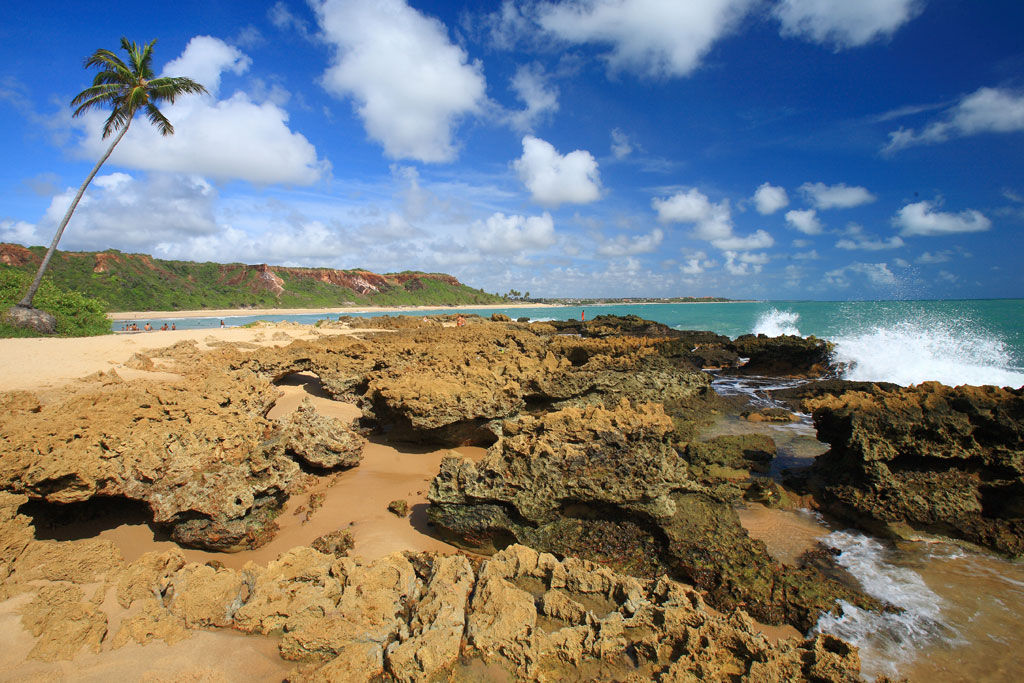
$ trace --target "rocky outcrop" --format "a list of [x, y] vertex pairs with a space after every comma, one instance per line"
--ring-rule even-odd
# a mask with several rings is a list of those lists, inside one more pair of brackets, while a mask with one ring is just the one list
[[821, 377], [836, 374], [832, 359], [834, 345], [830, 342], [812, 337], [803, 338], [798, 336], [787, 335], [772, 337], [761, 335], [742, 335], [728, 346], [740, 356], [749, 359], [746, 363], [733, 371], [739, 374], [764, 376], [805, 377]]
[[904, 537], [923, 531], [962, 539], [1014, 556], [1024, 555], [1024, 390], [992, 387], [948, 387], [935, 382], [911, 387], [848, 393], [810, 401], [819, 439], [832, 445], [829, 451], [818, 458], [805, 484], [825, 509], [875, 531]]
[[283, 434], [286, 450], [306, 464], [321, 469], [332, 469], [357, 466], [362, 458], [362, 452], [366, 440], [340, 420], [319, 414], [307, 397], [296, 411], [291, 415]]
[[807, 630], [822, 611], [832, 610], [838, 598], [868, 607], [878, 604], [828, 579], [813, 570], [789, 568], [773, 562], [763, 544], [748, 537], [729, 503], [739, 494], [731, 490], [721, 491], [695, 478], [689, 462], [672, 448], [673, 424], [659, 404], [632, 407], [624, 401], [612, 410], [599, 406], [573, 408], [503, 423], [503, 437], [480, 463], [448, 457], [430, 486], [428, 515], [435, 525], [447, 531], [453, 540], [478, 551], [491, 552], [515, 541], [546, 552], [595, 560], [634, 575], [652, 577], [665, 573], [706, 590], [712, 603], [725, 610], [741, 607], [768, 623], [790, 623]]
[[273, 517], [300, 468], [283, 451], [281, 440], [274, 437], [276, 426], [261, 415], [275, 401], [278, 392], [268, 383], [245, 371], [230, 374], [212, 373], [181, 383], [124, 382], [113, 372], [95, 378], [66, 397], [39, 407], [38, 411], [16, 412], [0, 423], [0, 481], [4, 488], [52, 503], [67, 504], [99, 497], [115, 497], [146, 502], [154, 521], [169, 528], [174, 539], [185, 545], [224, 550], [258, 546], [273, 534]]

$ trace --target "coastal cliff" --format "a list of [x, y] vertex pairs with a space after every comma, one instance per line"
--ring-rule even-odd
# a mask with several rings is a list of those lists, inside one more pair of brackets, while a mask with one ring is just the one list
[[[289, 307], [293, 308], [340, 307], [347, 305], [433, 305], [501, 303], [501, 297], [466, 286], [450, 274], [410, 272], [379, 274], [363, 269], [300, 268], [260, 264], [227, 264], [164, 260], [144, 254], [127, 254], [114, 249], [102, 252], [56, 252], [47, 273], [56, 285], [105, 301], [111, 311], [146, 310], [190, 310], [253, 307]], [[0, 265], [34, 274], [45, 252], [42, 247], [28, 247], [0, 243]]]

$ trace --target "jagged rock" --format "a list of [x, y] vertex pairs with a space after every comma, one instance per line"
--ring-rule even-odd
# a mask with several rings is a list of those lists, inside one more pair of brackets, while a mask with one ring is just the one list
[[839, 396], [849, 391], [854, 391], [874, 393], [891, 391], [900, 388], [897, 384], [882, 382], [855, 381], [836, 379], [822, 379], [803, 383], [794, 387], [772, 390], [768, 392], [772, 400], [784, 404], [793, 410], [808, 413], [812, 413], [811, 401], [826, 396]]
[[500, 313], [493, 313], [490, 317], [491, 322], [511, 322], [511, 318], [508, 315]]
[[408, 514], [408, 502], [403, 499], [398, 499], [390, 502], [387, 507], [388, 511], [399, 517], [406, 517]]
[[231, 626], [235, 613], [242, 604], [248, 590], [243, 578], [238, 572], [228, 569], [216, 569], [206, 565], [188, 564], [173, 575], [166, 592], [164, 602], [172, 614], [182, 619], [188, 628], [217, 627]]
[[11, 582], [9, 578], [14, 569], [14, 565], [25, 549], [34, 539], [34, 531], [29, 518], [18, 513], [18, 509], [27, 501], [27, 497], [0, 491], [0, 600], [4, 600], [11, 596]]
[[42, 585], [34, 599], [22, 609], [22, 624], [37, 640], [27, 657], [44, 661], [71, 660], [85, 647], [93, 652], [99, 652], [101, 643], [107, 632], [107, 617], [98, 607], [95, 601], [84, 603], [84, 593], [80, 586], [64, 583]]
[[672, 448], [672, 422], [657, 404], [633, 408], [625, 401], [613, 410], [601, 407], [573, 408], [507, 422], [503, 426], [504, 436], [479, 463], [447, 457], [430, 487], [428, 516], [435, 525], [450, 534], [453, 540], [486, 553], [516, 541], [544, 551], [596, 560], [631, 574], [652, 577], [665, 573], [705, 589], [716, 606], [729, 610], [740, 606], [768, 623], [788, 622], [808, 630], [822, 611], [832, 610], [838, 598], [866, 607], [877, 607], [879, 603], [829, 580], [816, 571], [787, 568], [772, 561], [763, 543], [749, 538], [729, 504], [734, 495], [724, 499], [692, 474], [689, 462]]
[[475, 575], [469, 562], [464, 556], [434, 557], [431, 577], [424, 596], [415, 606], [415, 612], [410, 620], [407, 635], [404, 629], [399, 632], [400, 639], [388, 646], [386, 654], [388, 672], [397, 680], [404, 683], [434, 680], [439, 673], [450, 669], [459, 657], [470, 594], [475, 584]]
[[762, 473], [768, 472], [772, 461], [776, 455], [776, 445], [771, 437], [761, 434], [719, 436], [709, 440], [690, 442], [686, 449], [686, 456], [695, 472], [701, 478], [748, 479], [751, 471]]
[[286, 450], [309, 465], [323, 469], [331, 469], [357, 466], [362, 458], [362, 452], [366, 440], [341, 421], [335, 418], [324, 416], [318, 413], [307, 397], [292, 415], [285, 428]]
[[161, 598], [170, 585], [170, 578], [187, 563], [181, 550], [174, 549], [166, 552], [151, 551], [146, 553], [130, 564], [120, 573], [117, 583], [117, 601], [125, 609], [130, 608], [134, 601], [156, 598]]
[[308, 623], [317, 620], [334, 611], [343, 589], [342, 583], [331, 571], [335, 557], [310, 548], [298, 547], [283, 554], [264, 568], [248, 562], [244, 570], [245, 579], [249, 592], [249, 599], [233, 614], [234, 628], [249, 633], [268, 633], [286, 628], [290, 631], [300, 630]]
[[170, 527], [174, 538], [180, 543], [213, 549], [229, 550], [258, 545], [271, 534], [274, 511], [279, 508], [290, 482], [300, 473], [296, 463], [284, 455], [282, 442], [275, 435], [275, 425], [261, 416], [277, 397], [277, 389], [246, 371], [228, 374], [218, 371], [189, 378], [187, 382], [159, 384], [145, 381], [83, 384], [81, 389], [72, 388], [66, 397], [46, 404], [37, 412], [15, 413], [0, 423], [0, 438], [6, 446], [0, 463], [0, 486], [54, 503], [73, 503], [102, 495], [144, 501], [152, 512], [154, 522]]
[[742, 335], [731, 343], [730, 347], [741, 356], [749, 359], [747, 363], [733, 372], [747, 375], [801, 377], [821, 377], [836, 373], [832, 359], [833, 343], [810, 336], [806, 338], [790, 335], [771, 337], [761, 335]]
[[877, 531], [904, 537], [922, 531], [963, 539], [1017, 557], [1024, 552], [1024, 389], [961, 386], [954, 388], [931, 382], [907, 388], [846, 393], [837, 397], [826, 396], [811, 402], [819, 439], [832, 445], [828, 452], [818, 457], [806, 484], [828, 511]]
[[144, 599], [140, 610], [135, 614], [123, 620], [117, 633], [111, 641], [111, 647], [115, 649], [122, 647], [132, 642], [145, 644], [153, 640], [161, 640], [171, 645], [191, 637], [192, 633], [187, 629], [184, 619], [168, 611], [160, 600], [150, 597]]
[[412, 565], [402, 554], [394, 554], [367, 564], [360, 558], [344, 558], [336, 561], [330, 572], [345, 588], [334, 606], [319, 615], [304, 614], [301, 618], [291, 617], [286, 623], [286, 631], [280, 643], [281, 657], [292, 660], [321, 659], [326, 661], [335, 660], [334, 666], [346, 666], [358, 660], [362, 671], [366, 662], [370, 663], [369, 669], [379, 672], [383, 665], [384, 648], [406, 624], [405, 612], [409, 601], [418, 594], [419, 583]]
[[333, 555], [336, 557], [343, 557], [347, 556], [354, 546], [354, 539], [350, 530], [346, 529], [339, 529], [323, 535], [314, 540], [311, 545], [313, 548], [326, 555]]
[[740, 417], [749, 422], [754, 422], [761, 423], [765, 422], [774, 423], [786, 423], [799, 421], [799, 417], [792, 413], [786, 410], [777, 408], [768, 408], [755, 411], [745, 411], [741, 413]]

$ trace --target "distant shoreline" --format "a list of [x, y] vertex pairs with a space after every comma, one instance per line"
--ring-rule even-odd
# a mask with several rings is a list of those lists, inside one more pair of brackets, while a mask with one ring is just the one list
[[246, 317], [266, 315], [344, 315], [353, 313], [402, 312], [435, 311], [447, 308], [460, 309], [525, 308], [549, 308], [554, 306], [546, 304], [532, 303], [504, 303], [500, 304], [481, 304], [452, 306], [446, 305], [386, 307], [345, 307], [298, 309], [279, 308], [267, 309], [210, 309], [186, 311], [145, 311], [111, 312], [106, 315], [112, 321], [182, 318], [215, 318]]

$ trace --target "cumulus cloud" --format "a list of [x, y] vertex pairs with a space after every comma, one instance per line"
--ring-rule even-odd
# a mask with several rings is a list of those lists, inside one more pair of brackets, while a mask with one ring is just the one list
[[736, 251], [768, 248], [774, 245], [774, 240], [772, 236], [764, 230], [758, 229], [753, 233], [745, 237], [735, 236], [713, 240], [712, 244], [716, 247], [723, 250], [732, 250]]
[[893, 236], [887, 239], [880, 239], [865, 235], [858, 235], [853, 238], [845, 238], [838, 241], [835, 246], [840, 249], [849, 250], [860, 250], [875, 251], [899, 248], [905, 245], [904, 241], [898, 236]]
[[509, 121], [513, 128], [522, 132], [532, 131], [535, 125], [548, 114], [558, 111], [559, 107], [558, 97], [559, 90], [548, 82], [548, 77], [541, 65], [535, 64], [519, 66], [511, 81], [511, 88], [525, 105], [524, 109], [508, 113]]
[[942, 119], [932, 122], [920, 130], [902, 128], [889, 134], [890, 141], [883, 149], [883, 153], [892, 153], [911, 146], [944, 142], [954, 137], [963, 137], [985, 133], [1007, 133], [1024, 131], [1024, 92], [1016, 92], [1006, 89], [984, 87], [966, 96], [947, 111]]
[[[207, 96], [187, 96], [160, 108], [175, 126], [175, 135], [165, 137], [140, 117], [132, 126], [112, 155], [111, 162], [126, 168], [154, 171], [193, 173], [221, 180], [239, 179], [261, 184], [279, 183], [306, 185], [314, 183], [328, 171], [329, 165], [317, 157], [316, 149], [304, 136], [288, 129], [288, 112], [272, 101], [258, 102], [241, 90], [226, 99], [218, 99], [221, 76], [227, 72], [241, 74], [249, 67], [249, 58], [220, 39], [199, 35], [191, 40], [182, 55], [167, 65], [163, 75], [187, 76], [205, 85], [211, 94]], [[104, 153], [111, 140], [101, 140], [102, 123], [106, 114], [93, 110], [71, 122], [84, 133], [77, 151], [86, 158], [95, 159]]]
[[651, 77], [673, 77], [686, 76], [699, 67], [702, 59], [716, 41], [731, 31], [755, 3], [751, 0], [704, 0], [700, 2], [660, 2], [656, 0], [568, 0], [560, 3], [546, 2], [538, 6], [536, 19], [543, 29], [570, 43], [597, 43], [612, 48], [605, 57], [611, 71], [632, 71]]
[[630, 237], [621, 234], [610, 240], [605, 241], [597, 249], [597, 253], [603, 256], [609, 256], [613, 257], [629, 255], [634, 255], [654, 252], [663, 241], [664, 232], [656, 227], [651, 233]]
[[825, 279], [830, 284], [841, 287], [847, 287], [851, 284], [847, 274], [857, 274], [865, 276], [869, 283], [875, 286], [887, 286], [896, 284], [896, 278], [886, 263], [855, 263], [844, 267], [826, 272]]
[[789, 199], [785, 188], [777, 186], [773, 186], [769, 183], [765, 182], [757, 188], [753, 197], [757, 211], [763, 215], [769, 215], [783, 208], [788, 205]]
[[774, 245], [774, 240], [770, 234], [763, 230], [758, 230], [754, 233], [745, 237], [734, 235], [730, 204], [727, 199], [713, 204], [706, 195], [695, 188], [690, 189], [678, 192], [667, 198], [654, 198], [651, 203], [658, 215], [658, 221], [665, 223], [691, 223], [695, 225], [694, 235], [699, 239], [711, 242], [717, 249], [739, 251], [737, 250], [766, 248]]
[[534, 200], [542, 205], [556, 207], [563, 203], [585, 204], [600, 199], [601, 187], [597, 160], [587, 151], [578, 149], [563, 156], [547, 141], [528, 135], [523, 138], [523, 155], [512, 163]]
[[760, 254], [738, 253], [735, 251], [728, 250], [723, 253], [725, 260], [724, 267], [731, 275], [743, 276], [757, 274], [761, 272], [765, 263], [769, 260], [766, 254]]
[[874, 202], [877, 198], [865, 188], [860, 186], [848, 186], [844, 183], [828, 186], [820, 182], [803, 184], [800, 189], [814, 207], [820, 210], [825, 210], [835, 208], [850, 208], [869, 203]]
[[815, 208], [806, 210], [794, 210], [788, 211], [785, 215], [786, 221], [794, 228], [805, 234], [814, 235], [821, 234], [823, 230], [823, 226], [817, 216]]
[[478, 221], [473, 224], [472, 232], [475, 245], [480, 251], [490, 253], [509, 253], [546, 248], [554, 244], [556, 239], [553, 220], [549, 213], [545, 212], [540, 216], [505, 215], [499, 212], [492, 215], [485, 221]]
[[893, 224], [900, 229], [900, 234], [904, 236], [932, 236], [987, 231], [991, 226], [991, 221], [977, 210], [965, 210], [958, 214], [936, 211], [934, 202], [922, 201], [904, 206], [893, 219]]
[[922, 0], [783, 0], [772, 10], [781, 23], [781, 34], [788, 37], [797, 37], [839, 48], [848, 48], [864, 45], [877, 39], [889, 37], [904, 24], [917, 16], [923, 7]]
[[30, 246], [40, 245], [44, 243], [41, 238], [44, 236], [38, 234], [35, 225], [24, 221], [15, 221], [7, 219], [0, 221], [0, 242], [10, 242]]
[[461, 117], [479, 112], [485, 100], [485, 81], [480, 62], [470, 63], [464, 50], [450, 41], [446, 28], [441, 22], [420, 13], [401, 0], [381, 0], [371, 3], [354, 0], [313, 0], [314, 8], [324, 38], [335, 47], [336, 53], [321, 82], [328, 91], [340, 97], [352, 97], [369, 137], [381, 143], [388, 157], [414, 159], [426, 162], [448, 162], [458, 155], [452, 139], [455, 126]]
[[[79, 204], [70, 225], [61, 242], [61, 248], [85, 250], [115, 248], [129, 251], [158, 252], [161, 246], [200, 236], [212, 235], [219, 230], [214, 214], [217, 191], [201, 177], [176, 174], [152, 174], [142, 179], [120, 172], [97, 176]], [[48, 243], [78, 189], [68, 188], [54, 196], [29, 241], [33, 244]], [[23, 224], [21, 242], [27, 237]]]

